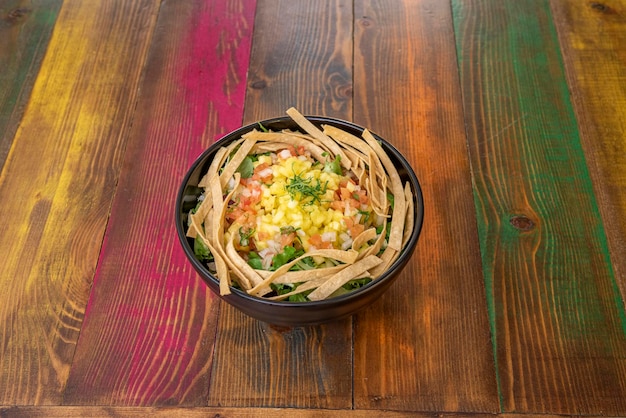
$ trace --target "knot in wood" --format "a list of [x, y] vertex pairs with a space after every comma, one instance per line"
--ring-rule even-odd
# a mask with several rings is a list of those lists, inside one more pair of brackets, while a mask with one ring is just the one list
[[535, 223], [531, 219], [523, 215], [516, 215], [511, 217], [509, 221], [512, 226], [517, 229], [523, 231], [528, 231], [534, 229]]
[[266, 88], [267, 86], [267, 82], [264, 80], [259, 80], [251, 83], [250, 86], [252, 89], [261, 90]]
[[12, 23], [16, 22], [22, 18], [28, 13], [30, 12], [30, 10], [26, 8], [17, 8], [6, 14], [5, 20]]
[[362, 27], [366, 27], [366, 28], [371, 26], [372, 24], [371, 20], [366, 16], [365, 16], [361, 19], [360, 20], [360, 24]]
[[591, 8], [596, 11], [605, 14], [614, 14], [615, 12], [612, 8], [605, 4], [601, 2], [591, 2], [590, 5]]

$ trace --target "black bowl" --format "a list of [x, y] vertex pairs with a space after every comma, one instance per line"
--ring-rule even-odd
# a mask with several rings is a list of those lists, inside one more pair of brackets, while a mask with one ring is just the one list
[[[253, 296], [231, 287], [231, 294], [222, 296], [219, 290], [219, 280], [194, 256], [193, 241], [186, 237], [188, 211], [196, 205], [197, 198], [203, 191], [196, 186], [209, 167], [217, 150], [259, 126], [259, 122], [268, 129], [276, 131], [286, 129], [301, 130], [290, 117], [279, 117], [258, 122], [244, 126], [226, 135], [213, 144], [197, 158], [185, 176], [177, 196], [176, 209], [176, 227], [180, 242], [187, 257], [195, 269], [211, 290], [225, 301], [249, 316], [271, 324], [290, 327], [295, 326], [314, 325], [350, 316], [379, 298], [395, 280], [412, 255], [417, 243], [423, 220], [423, 198], [418, 180], [408, 161], [389, 143], [372, 132], [397, 168], [403, 183], [409, 182], [412, 188], [414, 203], [414, 228], [406, 245], [390, 268], [379, 277], [361, 288], [346, 294], [326, 300], [303, 302], [274, 301]], [[360, 138], [364, 128], [352, 123], [327, 117], [307, 116], [310, 121], [318, 127], [322, 124], [333, 125]]]

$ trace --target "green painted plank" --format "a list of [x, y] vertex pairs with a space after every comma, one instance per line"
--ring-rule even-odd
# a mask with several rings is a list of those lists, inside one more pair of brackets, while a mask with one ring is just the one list
[[469, 2], [453, 0], [453, 9], [470, 156], [474, 180], [474, 194], [499, 380], [502, 409], [508, 412], [601, 413], [620, 415], [626, 413], [626, 345], [624, 308], [616, 283], [604, 231], [577, 128], [577, 123], [570, 100], [558, 43], [547, 0], [507, 2], [492, 0]]
[[46, 0], [35, 2], [20, 0], [10, 0], [0, 4], [0, 169], [4, 163], [20, 120], [22, 116], [40, 66], [60, 8], [64, 0]]

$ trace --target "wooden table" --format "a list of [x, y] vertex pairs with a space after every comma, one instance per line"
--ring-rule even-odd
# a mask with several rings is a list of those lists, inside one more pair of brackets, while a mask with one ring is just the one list
[[[251, 416], [437, 416], [626, 415], [626, 1], [538, 0], [271, 1], [267, 0], [1, 0], [0, 15], [0, 416]], [[384, 298], [351, 318], [315, 327], [280, 329], [244, 316], [211, 293], [186, 261], [175, 234], [174, 207], [177, 189], [190, 163], [218, 137], [246, 122], [282, 115], [291, 105], [306, 113], [351, 120], [387, 138], [410, 159], [424, 188], [425, 223], [415, 256]]]

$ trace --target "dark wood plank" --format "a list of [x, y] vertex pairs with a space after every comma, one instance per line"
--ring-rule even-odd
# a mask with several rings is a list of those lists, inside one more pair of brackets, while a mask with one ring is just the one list
[[431, 411], [472, 411], [497, 412], [499, 407], [474, 210], [469, 163], [466, 147], [450, 3], [433, 0], [396, 2], [374, 1], [356, 2], [355, 77], [354, 119], [359, 124], [367, 126], [394, 144], [407, 156], [422, 183], [425, 203], [423, 231], [414, 256], [401, 276], [381, 301], [357, 317], [355, 339], [355, 407]]
[[61, 400], [78, 338], [120, 167], [126, 129], [130, 126], [141, 69], [137, 63], [144, 61], [158, 3], [147, 1], [112, 3], [68, 0], [64, 2], [25, 113], [0, 177], [0, 253], [3, 259], [0, 271], [0, 350], [0, 404], [58, 404]]
[[47, 0], [35, 3], [24, 0], [10, 0], [0, 3], [0, 168], [2, 168], [21, 118], [47, 47], [62, 0]]
[[[413, 413], [388, 411], [356, 410], [304, 409], [284, 408], [247, 408], [197, 407], [141, 407], [81, 406], [47, 407], [37, 407], [19, 406], [13, 407], [0, 408], [0, 416], [8, 418], [62, 418], [141, 417], [168, 418], [172, 417], [183, 418], [198, 418], [215, 417], [244, 418], [269, 416], [279, 418], [335, 418], [366, 418], [371, 417], [394, 418], [403, 418], [409, 416], [416, 418], [431, 418], [433, 413], [417, 412]], [[480, 414], [458, 414], [437, 414], [438, 418], [497, 418], [558, 418], [554, 415], [502, 415]]]
[[[220, 323], [209, 397], [209, 405], [332, 408], [352, 408], [352, 372], [351, 323], [349, 319], [321, 326], [289, 329], [277, 329], [246, 317], [225, 305], [220, 315]], [[271, 1], [265, 0], [258, 2], [244, 118], [246, 122], [285, 114], [287, 108], [294, 105], [305, 114], [320, 114], [348, 119], [351, 115], [351, 64], [352, 10], [350, 2], [343, 0], [316, 2]]]
[[175, 196], [184, 174], [193, 161], [217, 137], [241, 124], [255, 4], [254, 0], [219, 2], [198, 0], [162, 3], [132, 128], [130, 132], [123, 166], [89, 306], [64, 399], [66, 404], [157, 405], [205, 405], [208, 386], [219, 301], [196, 275], [180, 248], [174, 227]]
[[626, 298], [626, 174], [626, 139], [626, 73], [624, 65], [626, 61], [626, 29], [626, 1], [614, 0], [609, 2], [551, 1], [555, 23], [559, 36], [574, 107], [582, 141], [604, 224], [615, 273], [623, 298]]
[[508, 2], [486, 0], [474, 2], [453, 1], [459, 57], [480, 238], [495, 338], [497, 367], [504, 411], [623, 415], [626, 411], [626, 341], [624, 308], [610, 263], [607, 243], [568, 93], [559, 47], [548, 1]]
[[258, 7], [253, 55], [250, 66], [245, 121], [252, 121], [275, 116], [283, 116], [289, 107], [294, 106], [304, 114], [312, 114], [351, 119], [352, 111], [352, 2], [345, 0], [324, 0], [318, 3], [304, 4], [292, 4], [286, 1], [266, 3]]

